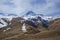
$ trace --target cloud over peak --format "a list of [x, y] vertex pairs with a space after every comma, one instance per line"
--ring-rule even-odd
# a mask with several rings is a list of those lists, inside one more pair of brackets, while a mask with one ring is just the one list
[[35, 13], [46, 14], [51, 14], [57, 12], [59, 12], [60, 8], [60, 0], [0, 0], [0, 11], [2, 11], [4, 13], [13, 13], [17, 14], [30, 10], [37, 12]]

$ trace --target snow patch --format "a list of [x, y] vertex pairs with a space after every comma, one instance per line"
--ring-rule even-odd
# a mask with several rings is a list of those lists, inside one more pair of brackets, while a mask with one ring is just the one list
[[11, 29], [10, 27], [5, 30], [2, 31], [5, 32]]
[[0, 18], [0, 22], [4, 24], [0, 24], [0, 28], [1, 28], [8, 25], [5, 21]]
[[[2, 18], [3, 18], [10, 22], [14, 17], [15, 18], [17, 18], [17, 16], [0, 16], [0, 23], [1, 21], [0, 26], [0, 28], [4, 27], [8, 25], [8, 23], [3, 20]], [[12, 23], [9, 24], [10, 25]], [[1, 23], [2, 23], [3, 24], [1, 24]]]
[[54, 19], [53, 18], [52, 16], [43, 16], [42, 19], [50, 21]]
[[25, 32], [27, 32], [25, 22], [22, 27], [22, 31]]

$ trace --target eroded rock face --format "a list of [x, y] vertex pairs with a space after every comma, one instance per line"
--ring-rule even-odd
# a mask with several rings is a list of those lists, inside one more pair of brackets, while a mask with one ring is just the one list
[[54, 22], [50, 25], [49, 26], [48, 28], [51, 30], [56, 30], [60, 29], [60, 18], [58, 18], [52, 21]]
[[24, 27], [25, 27], [24, 30], [21, 30], [25, 33], [30, 33], [28, 34], [33, 33], [31, 34], [36, 33], [41, 32], [38, 30], [39, 29], [31, 26], [32, 25], [25, 24]]
[[[25, 32], [28, 33], [36, 33], [41, 31], [38, 29], [44, 28], [46, 27], [43, 27], [42, 23], [43, 22], [37, 19], [33, 19], [27, 20], [20, 18], [15, 18], [11, 21], [11, 25], [10, 26], [14, 28], [20, 28], [21, 31], [25, 33]], [[43, 21], [44, 21], [44, 20], [43, 19]]]
[[18, 29], [24, 33], [37, 33], [41, 31], [40, 29], [42, 28], [46, 28], [42, 26], [41, 18], [40, 20], [36, 19], [25, 20], [25, 19], [19, 17], [17, 18], [13, 18], [10, 23], [11, 24], [6, 27], [8, 28], [9, 26], [12, 30], [17, 29]]
[[17, 27], [15, 28], [20, 27], [24, 24], [22, 24], [21, 21], [22, 19], [23, 21], [23, 19], [19, 17], [20, 18], [13, 18], [11, 22], [11, 27]]

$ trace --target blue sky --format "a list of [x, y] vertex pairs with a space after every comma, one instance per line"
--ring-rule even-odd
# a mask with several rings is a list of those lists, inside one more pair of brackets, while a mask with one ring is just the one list
[[18, 14], [22, 14], [30, 10], [31, 10], [39, 14], [49, 15], [53, 15], [57, 14], [55, 15], [59, 14], [60, 16], [60, 0], [0, 0], [0, 12], [3, 13], [8, 14], [12, 13], [20, 15]]

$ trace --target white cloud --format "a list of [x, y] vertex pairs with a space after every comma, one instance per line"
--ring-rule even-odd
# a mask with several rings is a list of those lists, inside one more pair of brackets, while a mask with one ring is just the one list
[[[8, 0], [8, 1], [7, 0], [0, 0], [0, 10], [2, 10], [4, 13], [16, 13], [17, 14], [27, 11], [27, 10], [32, 10], [35, 11], [36, 13], [41, 13], [41, 14], [49, 14], [50, 13], [56, 12], [59, 8], [57, 9], [57, 7], [56, 7], [56, 3], [60, 2], [60, 0], [45, 0], [45, 1], [43, 0], [43, 1], [42, 0], [35, 0], [36, 3], [31, 3], [31, 2], [34, 2], [34, 0], [33, 1], [32, 0]], [[40, 3], [40, 1], [42, 1], [42, 2]], [[47, 2], [45, 3], [45, 1]], [[4, 3], [6, 3], [5, 5]], [[34, 4], [32, 5], [32, 4]], [[36, 2], [37, 1], [37, 2]], [[7, 3], [6, 2], [7, 2]], [[39, 3], [38, 3], [39, 2]], [[45, 3], [45, 4], [44, 3]], [[43, 5], [42, 5], [43, 4]], [[57, 10], [56, 9], [57, 9]]]
[[[10, 1], [4, 0], [0, 0], [1, 4], [0, 2], [0, 10], [1, 10], [5, 13], [17, 13], [15, 14], [21, 13], [29, 9], [31, 5], [30, 5], [28, 0], [24, 1], [25, 0], [14, 0]], [[11, 3], [8, 3], [9, 1]], [[14, 4], [9, 4], [12, 3]], [[5, 2], [6, 4], [4, 4]], [[13, 6], [12, 7], [12, 5], [13, 5]], [[6, 3], [6, 2], [7, 2], [7, 3]]]

